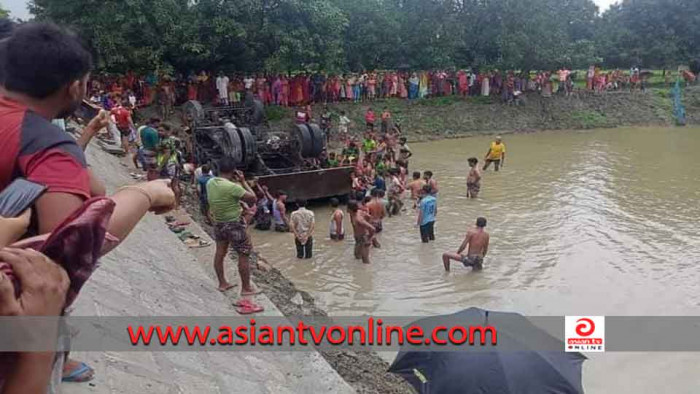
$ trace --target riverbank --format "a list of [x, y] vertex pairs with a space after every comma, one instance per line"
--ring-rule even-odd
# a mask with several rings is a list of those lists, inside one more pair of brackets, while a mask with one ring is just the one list
[[[488, 134], [529, 132], [541, 130], [559, 130], [609, 128], [625, 126], [669, 126], [675, 124], [672, 111], [672, 102], [668, 89], [651, 89], [644, 92], [632, 92], [624, 91], [596, 94], [580, 90], [569, 97], [557, 96], [544, 98], [537, 94], [528, 94], [523, 105], [515, 106], [502, 104], [499, 99], [492, 97], [473, 97], [463, 98], [452, 96], [411, 101], [392, 99], [359, 104], [349, 103], [329, 104], [330, 111], [336, 116], [344, 110], [353, 123], [352, 131], [356, 133], [364, 131], [364, 114], [368, 107], [372, 107], [378, 117], [385, 107], [390, 110], [395, 122], [399, 122], [405, 135], [412, 141], [420, 141]], [[686, 108], [688, 124], [700, 124], [700, 87], [685, 89], [683, 101]], [[289, 126], [293, 117], [293, 108], [268, 107], [267, 111], [271, 126], [284, 128]], [[314, 118], [318, 118], [323, 111], [323, 105], [317, 105], [312, 108]]]

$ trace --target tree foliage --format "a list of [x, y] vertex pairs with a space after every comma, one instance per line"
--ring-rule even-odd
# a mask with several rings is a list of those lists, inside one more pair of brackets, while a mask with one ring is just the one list
[[651, 67], [686, 62], [700, 54], [700, 0], [625, 0], [600, 16], [593, 0], [34, 0], [30, 7], [38, 19], [51, 20], [74, 27], [89, 41], [101, 69], [120, 72], [129, 69], [189, 72], [204, 69], [255, 71], [325, 70], [335, 72], [349, 70], [403, 68], [444, 68], [473, 66], [531, 70], [564, 66], [583, 69], [593, 62], [625, 67], [635, 64]]

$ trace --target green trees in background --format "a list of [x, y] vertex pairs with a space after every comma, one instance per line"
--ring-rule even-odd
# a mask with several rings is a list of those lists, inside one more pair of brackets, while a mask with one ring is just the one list
[[100, 69], [118, 72], [129, 70], [179, 72], [217, 69], [247, 71], [347, 70], [478, 66], [529, 70], [565, 66], [583, 69], [593, 62], [616, 67], [628, 67], [634, 64], [650, 67], [672, 66], [700, 56], [700, 0], [624, 0], [601, 16], [591, 0], [35, 0], [30, 6], [37, 18], [69, 25], [79, 31], [93, 49]]

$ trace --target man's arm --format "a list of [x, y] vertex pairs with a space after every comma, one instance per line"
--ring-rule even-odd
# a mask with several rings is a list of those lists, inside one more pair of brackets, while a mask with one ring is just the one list
[[422, 209], [420, 205], [418, 205], [418, 211], [417, 224], [419, 227], [421, 223], [423, 218], [423, 213]]
[[375, 231], [375, 227], [366, 220], [363, 215], [358, 215], [357, 220], [357, 224], [365, 228], [370, 236], [374, 235]]
[[471, 235], [472, 234], [468, 232], [463, 242], [459, 248], [457, 252], [457, 254], [461, 254], [466, 248], [468, 246]]
[[490, 238], [490, 237], [487, 233], [486, 240], [483, 250], [483, 256], [481, 257], [485, 257], [488, 251], [489, 244]]
[[278, 206], [278, 210], [280, 213], [281, 218], [282, 218], [284, 223], [288, 226], [290, 225], [289, 219], [286, 214], [286, 208], [285, 204], [279, 201], [277, 202]]
[[501, 166], [503, 166], [505, 158], [505, 151], [504, 149], [501, 155]]
[[486, 155], [485, 156], [485, 160], [488, 159], [488, 158], [491, 153], [491, 148], [489, 148]]
[[340, 235], [341, 234], [342, 222], [342, 216], [336, 213], [334, 216], [334, 220], [336, 225], [336, 235]]
[[58, 192], [47, 192], [38, 199], [36, 203], [36, 207], [38, 222], [39, 234], [45, 234], [51, 232], [76, 210], [80, 208], [83, 204], [83, 199], [76, 195], [68, 193]]

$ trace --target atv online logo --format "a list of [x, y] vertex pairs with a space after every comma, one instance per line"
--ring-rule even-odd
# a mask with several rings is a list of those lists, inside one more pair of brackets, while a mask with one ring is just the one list
[[565, 316], [565, 351], [570, 352], [605, 352], [605, 316]]

